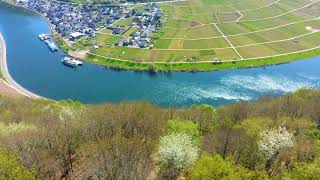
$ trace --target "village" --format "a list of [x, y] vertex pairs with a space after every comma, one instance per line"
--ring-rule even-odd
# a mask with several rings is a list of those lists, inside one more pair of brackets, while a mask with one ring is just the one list
[[108, 26], [107, 28], [113, 30], [113, 34], [122, 34], [122, 32], [126, 31], [131, 28], [136, 27], [138, 28], [132, 33], [131, 33], [129, 37], [125, 37], [121, 40], [115, 42], [116, 47], [117, 46], [127, 46], [131, 47], [148, 48], [152, 49], [155, 45], [151, 43], [151, 35], [161, 28], [162, 24], [161, 23], [161, 18], [162, 12], [159, 8], [158, 4], [156, 3], [152, 3], [145, 5], [144, 10], [146, 12], [135, 12], [133, 15], [133, 22], [127, 27], [112, 26]]
[[[80, 4], [80, 5], [55, 1], [39, 0], [17, 0], [18, 5], [31, 9], [43, 15], [50, 23], [55, 32], [63, 38], [71, 43], [85, 36], [90, 39], [96, 37], [96, 34], [101, 32], [101, 30], [106, 29], [111, 30], [112, 34], [122, 38], [114, 43], [115, 46], [129, 46], [141, 48], [153, 47], [150, 36], [161, 27], [161, 16], [162, 12], [159, 8], [157, 3], [149, 3], [141, 10], [137, 10], [133, 7], [122, 5], [103, 5], [97, 6]], [[128, 18], [132, 19], [132, 22], [126, 26], [113, 25], [117, 22]], [[128, 36], [121, 36], [124, 32], [133, 27], [137, 29]]]

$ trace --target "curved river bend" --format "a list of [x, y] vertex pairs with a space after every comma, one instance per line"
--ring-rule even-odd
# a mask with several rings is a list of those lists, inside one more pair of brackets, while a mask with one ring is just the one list
[[63, 52], [51, 53], [47, 46], [37, 38], [40, 33], [49, 32], [49, 28], [44, 19], [37, 15], [29, 11], [0, 3], [0, 29], [7, 43], [7, 56], [8, 66], [11, 76], [21, 85], [27, 89], [42, 96], [54, 99], [61, 99], [70, 98], [86, 103], [115, 102], [126, 100], [146, 100], [164, 106], [171, 104], [178, 106], [205, 103], [217, 106], [223, 104], [232, 103], [241, 100], [250, 100], [267, 95], [278, 95], [290, 92], [303, 87], [307, 87], [311, 88], [320, 87], [320, 57], [310, 59], [282, 65], [248, 69], [238, 69], [196, 73], [188, 73], [184, 72], [151, 74], [131, 71], [116, 71], [90, 64], [86, 64], [82, 67], [74, 69], [63, 66], [59, 61], [63, 56]]

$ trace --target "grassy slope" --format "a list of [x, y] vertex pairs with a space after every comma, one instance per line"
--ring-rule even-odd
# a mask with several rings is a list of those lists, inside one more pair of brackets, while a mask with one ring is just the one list
[[199, 63], [193, 64], [189, 63], [173, 64], [165, 64], [167, 63], [159, 64], [145, 64], [141, 63], [123, 62], [115, 60], [89, 55], [87, 57], [87, 62], [105, 66], [113, 68], [125, 69], [138, 70], [149, 70], [172, 71], [201, 71], [218, 70], [232, 68], [241, 68], [252, 67], [265, 66], [275, 64], [287, 63], [290, 62], [320, 55], [320, 49], [316, 49], [318, 50], [313, 50], [301, 53], [294, 54], [283, 56], [269, 58], [255, 59], [247, 61], [228, 62], [222, 63]]
[[3, 74], [0, 68], [0, 79], [4, 79], [3, 80], [5, 79]]
[[0, 79], [4, 79], [4, 77], [0, 69]]

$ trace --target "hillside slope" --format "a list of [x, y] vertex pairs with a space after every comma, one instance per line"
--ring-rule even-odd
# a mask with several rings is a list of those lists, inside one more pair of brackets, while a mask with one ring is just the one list
[[290, 95], [279, 97], [267, 97], [254, 102], [241, 102], [237, 104], [220, 107], [216, 109], [208, 105], [195, 106], [177, 109], [173, 108], [164, 109], [148, 103], [140, 102], [125, 102], [118, 104], [84, 105], [70, 100], [55, 102], [43, 100], [35, 100], [24, 98], [0, 97], [0, 157], [2, 161], [0, 165], [0, 179], [64, 179], [175, 179], [179, 177], [186, 177], [192, 179], [265, 179], [280, 177], [286, 179], [320, 179], [320, 153], [319, 149], [320, 137], [320, 90], [300, 90]]

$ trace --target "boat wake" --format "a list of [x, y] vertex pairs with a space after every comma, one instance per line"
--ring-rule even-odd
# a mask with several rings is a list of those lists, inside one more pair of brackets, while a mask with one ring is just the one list
[[[169, 81], [160, 83], [158, 86], [162, 88], [166, 86], [166, 90], [158, 92], [158, 97], [163, 97], [167, 96], [170, 101], [183, 104], [190, 101], [197, 102], [208, 102], [208, 103], [220, 101], [224, 101], [226, 102], [231, 101], [235, 102], [243, 100], [253, 100], [266, 95], [278, 95], [295, 91], [302, 88], [311, 88], [320, 87], [319, 77], [312, 76], [312, 77], [306, 75], [304, 76], [299, 75], [288, 78], [283, 75], [279, 74], [270, 75], [266, 74], [259, 74], [254, 76], [246, 75], [226, 75], [209, 83], [197, 82], [188, 82], [190, 83], [175, 81]], [[158, 98], [158, 103], [162, 103], [162, 101], [167, 101], [167, 99]]]
[[287, 93], [295, 91], [302, 88], [311, 88], [315, 87], [319, 85], [319, 83], [306, 78], [300, 77], [292, 77], [288, 78], [282, 75], [270, 75], [260, 74], [256, 76], [239, 75], [223, 78], [221, 81], [222, 84], [231, 88], [243, 91], [248, 91], [258, 93], [264, 93], [262, 94], [270, 93], [274, 94], [275, 93]]
[[[243, 100], [249, 100], [252, 98], [251, 97], [241, 93], [242, 92], [235, 93], [232, 89], [228, 89], [228, 87], [218, 86], [215, 85], [211, 86], [204, 86], [202, 87], [196, 84], [191, 84], [174, 82], [165, 82], [167, 83], [162, 83], [158, 85], [162, 87], [166, 87], [168, 91], [162, 91], [158, 93], [159, 97], [163, 96], [167, 96], [170, 101], [175, 102], [179, 104], [182, 104], [190, 102], [203, 102], [207, 100], [209, 104], [209, 101], [230, 100], [236, 101]], [[167, 101], [167, 98], [162, 100], [163, 99], [159, 98], [159, 103], [160, 103]]]

